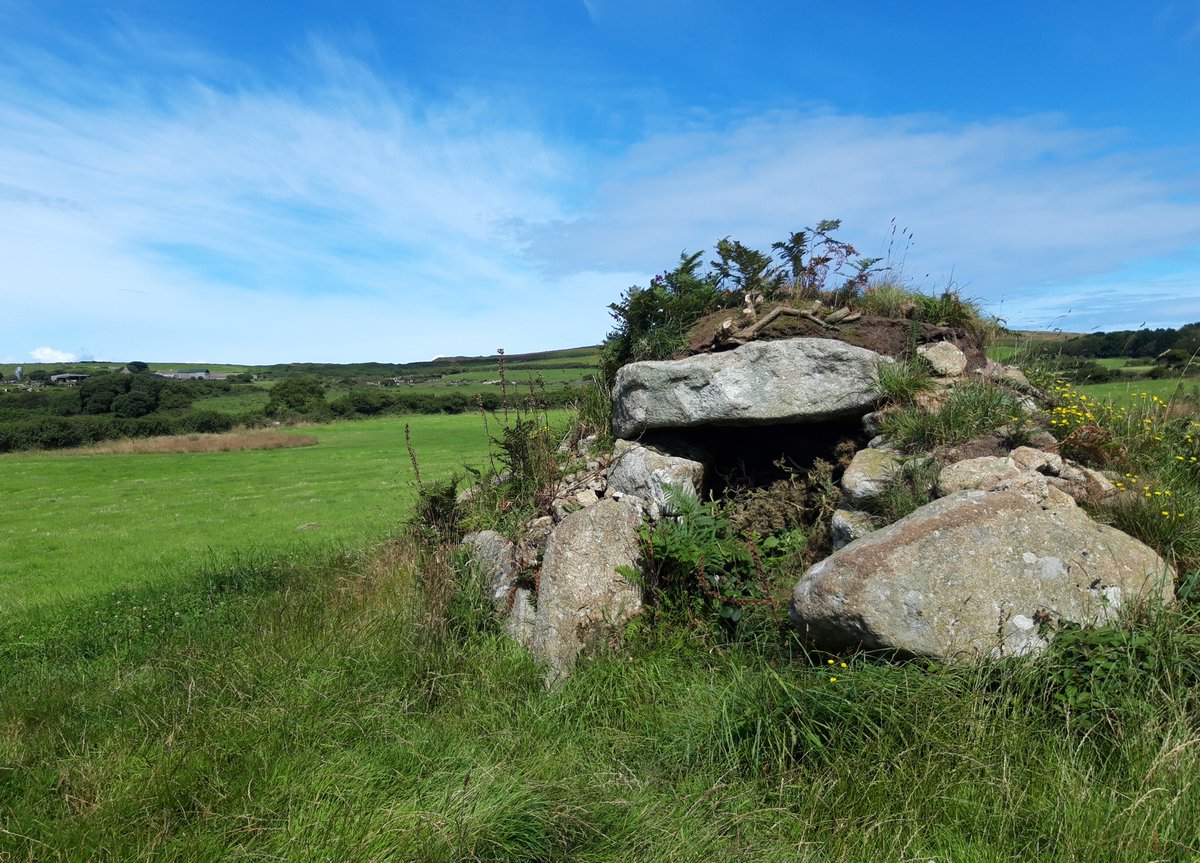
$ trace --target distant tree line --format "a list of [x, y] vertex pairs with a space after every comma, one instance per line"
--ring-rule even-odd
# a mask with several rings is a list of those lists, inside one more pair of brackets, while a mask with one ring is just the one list
[[131, 373], [95, 373], [74, 387], [41, 387], [0, 393], [0, 452], [30, 449], [53, 449], [85, 445], [111, 439], [203, 432], [227, 431], [240, 421], [238, 417], [218, 411], [192, 409], [195, 399], [227, 393], [232, 385], [226, 381], [178, 381], [148, 373], [145, 363], [130, 363]]
[[1126, 357], [1137, 358], [1159, 358], [1177, 359], [1181, 355], [1190, 356], [1200, 349], [1200, 322], [1185, 325], [1177, 329], [1166, 328], [1104, 332], [1088, 334], [1047, 346], [1043, 349], [1071, 357], [1106, 358]]
[[0, 393], [0, 452], [82, 446], [112, 439], [230, 430], [236, 425], [255, 427], [274, 422], [324, 422], [386, 415], [460, 413], [481, 409], [491, 412], [503, 410], [506, 397], [510, 406], [523, 405], [532, 398], [545, 407], [563, 407], [575, 401], [578, 391], [571, 387], [559, 387], [531, 394], [526, 386], [509, 386], [506, 394], [491, 386], [486, 393], [443, 392], [412, 392], [402, 388], [375, 386], [357, 388], [329, 400], [327, 383], [314, 376], [287, 376], [269, 388], [267, 405], [263, 409], [237, 414], [193, 408], [192, 403], [199, 398], [219, 395], [250, 384], [233, 381], [177, 381], [146, 373], [105, 373], [92, 376], [75, 387], [41, 387]]

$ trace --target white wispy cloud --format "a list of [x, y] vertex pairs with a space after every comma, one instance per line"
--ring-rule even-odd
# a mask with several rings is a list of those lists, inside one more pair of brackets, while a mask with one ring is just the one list
[[[415, 359], [433, 355], [547, 348], [597, 341], [609, 326], [605, 307], [627, 286], [671, 265], [680, 250], [706, 248], [726, 234], [762, 246], [821, 218], [843, 218], [846, 236], [869, 255], [882, 252], [893, 216], [917, 236], [905, 269], [914, 282], [937, 289], [952, 277], [1012, 318], [1038, 325], [1080, 305], [1107, 327], [1128, 324], [1113, 278], [1136, 283], [1138, 262], [1182, 253], [1200, 237], [1200, 181], [1177, 153], [1123, 151], [1119, 132], [1073, 128], [1064, 118], [1037, 117], [964, 124], [935, 117], [869, 117], [788, 110], [731, 118], [661, 118], [658, 132], [603, 158], [540, 132], [533, 109], [516, 110], [475, 93], [435, 105], [344, 52], [315, 41], [303, 50], [305, 84], [284, 88], [249, 79], [236, 88], [199, 75], [106, 81], [45, 54], [22, 53], [0, 77], [0, 236], [5, 237], [0, 344], [13, 356], [47, 344], [85, 344], [101, 358], [178, 360]], [[1186, 265], [1154, 286], [1162, 313], [1182, 323], [1184, 298], [1197, 296]], [[142, 51], [151, 35], [123, 36], [126, 49]], [[195, 63], [210, 71], [222, 64], [206, 55]]]
[[[928, 288], [940, 288], [953, 279], [993, 305], [1050, 289], [1053, 282], [1103, 276], [1141, 260], [1195, 248], [1200, 234], [1200, 177], [1180, 154], [1122, 152], [1119, 133], [1073, 129], [1059, 118], [1030, 118], [958, 125], [931, 117], [873, 118], [779, 112], [730, 125], [665, 135], [632, 148], [607, 170], [593, 206], [570, 220], [526, 227], [531, 246], [548, 267], [618, 265], [634, 269], [671, 262], [666, 252], [707, 247], [728, 234], [761, 247], [821, 218], [843, 218], [845, 235], [867, 255], [883, 254], [893, 216], [915, 234], [915, 243], [907, 251], [906, 276]], [[1068, 306], [1048, 301], [1061, 312]]]

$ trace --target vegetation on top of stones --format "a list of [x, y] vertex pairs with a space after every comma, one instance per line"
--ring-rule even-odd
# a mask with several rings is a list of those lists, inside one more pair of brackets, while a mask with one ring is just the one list
[[978, 436], [990, 433], [1014, 423], [1019, 423], [1024, 410], [1011, 390], [989, 382], [968, 381], [930, 399], [927, 405], [914, 403], [884, 414], [881, 423], [882, 432], [889, 442], [909, 452], [926, 451], [966, 442]]
[[1051, 377], [1040, 380], [1051, 398], [1044, 423], [1059, 442], [1060, 451], [1067, 456], [1116, 474], [1121, 494], [1100, 510], [1099, 515], [1119, 528], [1149, 545], [1174, 564], [1180, 575], [1180, 594], [1193, 600], [1200, 597], [1200, 405], [1181, 394], [1174, 402], [1147, 393], [1125, 405], [1091, 398], [1064, 379]]
[[788, 577], [794, 580], [798, 567], [782, 565], [799, 560], [805, 548], [805, 537], [800, 527], [763, 537], [738, 531], [730, 519], [727, 504], [715, 501], [700, 501], [689, 491], [677, 486], [667, 486], [667, 495], [674, 510], [656, 525], [642, 525], [644, 555], [643, 582], [655, 605], [678, 613], [697, 614], [702, 620], [707, 611], [716, 611], [722, 621], [737, 625], [748, 607], [767, 606], [777, 613], [785, 602]]
[[861, 257], [852, 245], [833, 236], [841, 227], [840, 220], [826, 220], [771, 245], [775, 257], [726, 237], [716, 242], [717, 257], [705, 271], [702, 266], [703, 252], [682, 253], [676, 267], [653, 278], [648, 286], [630, 286], [610, 309], [616, 323], [603, 348], [603, 368], [609, 383], [622, 365], [633, 361], [667, 359], [683, 353], [694, 325], [705, 316], [721, 310], [739, 310], [747, 324], [785, 304], [818, 302], [832, 309], [849, 308], [865, 314], [965, 329], [973, 338], [984, 339], [996, 326], [982, 314], [978, 306], [951, 288], [932, 296], [903, 287], [897, 275], [879, 267], [881, 258]]
[[878, 386], [880, 395], [886, 402], [904, 405], [911, 404], [919, 393], [927, 389], [931, 381], [930, 371], [926, 363], [915, 356], [892, 362], [879, 362], [878, 367]]
[[937, 460], [931, 457], [916, 457], [902, 460], [899, 468], [879, 493], [864, 499], [861, 504], [864, 510], [877, 518], [878, 522], [884, 525], [890, 524], [908, 515], [933, 500], [935, 487], [941, 465]]

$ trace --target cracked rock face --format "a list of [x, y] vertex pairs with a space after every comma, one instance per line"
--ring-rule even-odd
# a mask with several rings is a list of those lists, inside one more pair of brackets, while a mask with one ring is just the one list
[[700, 495], [703, 485], [705, 466], [701, 461], [661, 453], [642, 445], [620, 440], [616, 442], [614, 463], [608, 478], [608, 488], [611, 494], [632, 496], [645, 502], [650, 520], [658, 520], [668, 507], [666, 486], [673, 485], [696, 497]]
[[835, 650], [858, 646], [942, 659], [1020, 655], [1046, 647], [1041, 621], [1096, 625], [1112, 622], [1131, 605], [1172, 603], [1174, 573], [1152, 549], [1116, 529], [1095, 523], [1078, 507], [1046, 509], [1016, 491], [963, 491], [930, 503], [905, 518], [847, 545], [807, 571], [795, 588], [790, 617], [815, 643]]
[[680, 360], [637, 362], [620, 368], [613, 391], [613, 430], [618, 437], [633, 438], [647, 431], [658, 429], [816, 422], [864, 414], [872, 410], [878, 397], [878, 363], [890, 361], [875, 352], [830, 339], [802, 338], [753, 342], [728, 352], [699, 355]]
[[625, 623], [641, 610], [641, 589], [617, 570], [635, 564], [639, 553], [641, 513], [634, 504], [605, 498], [589, 508], [566, 515], [549, 539], [543, 561], [536, 613], [532, 627], [532, 651], [547, 664], [547, 683], [554, 683], [568, 675], [577, 657], [616, 639]]

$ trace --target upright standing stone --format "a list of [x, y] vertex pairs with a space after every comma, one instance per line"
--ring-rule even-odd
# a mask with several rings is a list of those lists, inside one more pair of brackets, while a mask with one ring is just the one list
[[623, 624], [641, 610], [641, 588], [627, 579], [617, 569], [634, 565], [639, 555], [641, 513], [632, 503], [604, 498], [592, 506], [566, 516], [558, 526], [549, 540], [543, 560], [533, 635], [533, 653], [547, 664], [547, 683], [554, 683], [566, 676], [579, 655], [616, 638]]

